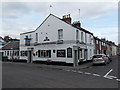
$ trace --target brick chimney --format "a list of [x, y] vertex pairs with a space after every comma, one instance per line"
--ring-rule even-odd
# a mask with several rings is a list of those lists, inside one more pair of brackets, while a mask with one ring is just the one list
[[72, 25], [76, 27], [81, 27], [81, 25], [80, 21], [76, 21], [75, 23], [74, 21]]
[[101, 40], [106, 41], [106, 39], [105, 38], [101, 38]]
[[66, 15], [64, 15], [62, 19], [62, 20], [66, 22], [71, 23], [72, 19], [70, 16], [70, 14]]

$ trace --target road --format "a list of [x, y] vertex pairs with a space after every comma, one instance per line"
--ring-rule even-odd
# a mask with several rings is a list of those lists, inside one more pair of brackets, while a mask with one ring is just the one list
[[99, 65], [101, 66], [90, 66], [89, 68], [77, 70], [63, 70], [47, 69], [35, 67], [29, 67], [24, 65], [11, 63], [3, 63], [3, 67], [2, 80], [3, 78], [2, 84], [3, 82], [2, 87], [5, 88], [118, 88], [118, 83], [120, 82], [118, 77], [118, 59], [117, 57], [113, 57], [113, 61], [109, 64], [105, 66]]

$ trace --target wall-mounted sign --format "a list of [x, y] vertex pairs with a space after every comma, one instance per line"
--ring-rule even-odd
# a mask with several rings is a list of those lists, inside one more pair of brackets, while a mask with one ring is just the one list
[[66, 57], [66, 51], [64, 50], [57, 50], [57, 57]]
[[30, 46], [30, 39], [25, 39], [25, 44], [26, 46]]
[[67, 48], [67, 56], [68, 58], [72, 58], [72, 48]]
[[30, 46], [30, 44], [31, 38], [28, 38], [28, 36], [26, 36], [25, 41], [25, 46]]

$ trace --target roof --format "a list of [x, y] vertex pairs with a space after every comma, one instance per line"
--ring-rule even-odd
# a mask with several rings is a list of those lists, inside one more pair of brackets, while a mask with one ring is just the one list
[[34, 32], [46, 21], [48, 17], [52, 15], [53, 16], [66, 23], [77, 29], [81, 30], [92, 35], [94, 34], [90, 32], [83, 28], [74, 26], [70, 23], [64, 21], [60, 18], [52, 14], [48, 14], [50, 15], [38, 26], [36, 30], [28, 32], [22, 33], [19, 35], [30, 33]]
[[19, 48], [19, 41], [13, 41], [9, 42], [2, 47], [2, 50], [9, 50], [13, 49], [14, 50], [18, 50]]

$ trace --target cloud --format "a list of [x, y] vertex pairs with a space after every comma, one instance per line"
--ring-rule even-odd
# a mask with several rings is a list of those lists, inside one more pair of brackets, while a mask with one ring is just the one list
[[[2, 26], [1, 25], [0, 27], [2, 27], [0, 34], [1, 35], [10, 35], [14, 37], [18, 37], [18, 39], [21, 32], [25, 32], [33, 30], [35, 30], [40, 23], [41, 22], [43, 21], [43, 17], [44, 18], [50, 13], [50, 9], [49, 6], [52, 5], [51, 12], [57, 16], [60, 17], [67, 14], [71, 14], [74, 20], [78, 20], [80, 19], [85, 20], [90, 19], [98, 19], [103, 16], [108, 14], [113, 11], [117, 9], [118, 3], [116, 2], [111, 2], [113, 3], [107, 2], [3, 2], [2, 5], [2, 15], [0, 15], [2, 18]], [[104, 37], [105, 33], [107, 38], [113, 40], [113, 38], [109, 38], [109, 36], [114, 32], [104, 32], [108, 30], [112, 31], [117, 29], [112, 27], [108, 28], [109, 27], [105, 28], [93, 28], [84, 27], [87, 28], [97, 35], [101, 37]], [[80, 9], [80, 18], [79, 17], [79, 13], [78, 9]], [[115, 36], [112, 36], [114, 39], [115, 40]], [[35, 18], [38, 17], [40, 18]], [[114, 34], [116, 35], [115, 32]], [[102, 27], [102, 23], [101, 26]], [[96, 31], [97, 30], [99, 31]]]
[[50, 12], [49, 4], [50, 5], [54, 6], [53, 7], [51, 11], [55, 14], [59, 16], [70, 13], [71, 14], [72, 14], [74, 18], [79, 16], [78, 8], [79, 9], [81, 9], [80, 16], [82, 18], [97, 18], [115, 9], [116, 7], [117, 9], [117, 3], [112, 2], [112, 3], [105, 2], [107, 3], [101, 2], [6, 2], [2, 3], [3, 18], [17, 18], [21, 17], [25, 15], [28, 15], [32, 13], [40, 13], [45, 15], [46, 14]]

